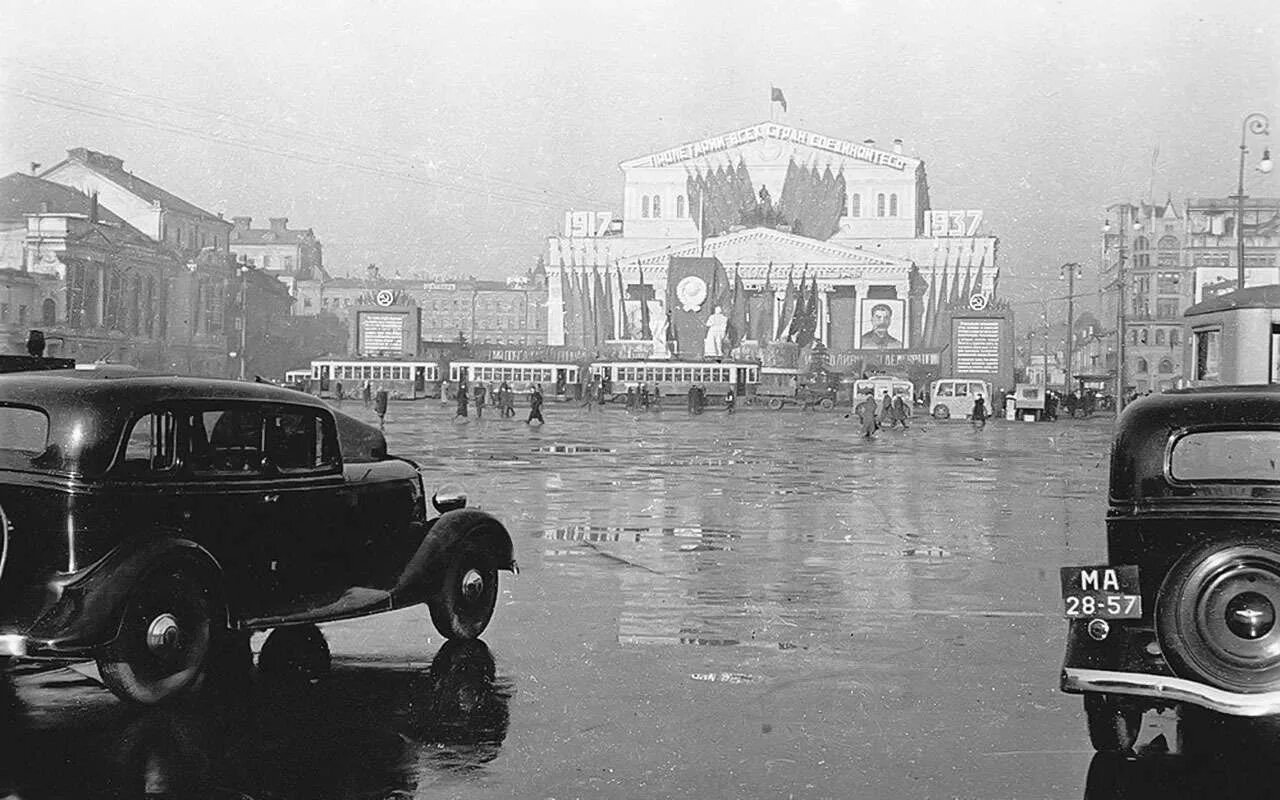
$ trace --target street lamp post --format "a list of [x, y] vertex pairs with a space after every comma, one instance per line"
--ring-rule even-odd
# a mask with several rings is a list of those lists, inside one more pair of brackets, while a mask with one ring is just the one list
[[1074, 327], [1074, 282], [1077, 277], [1083, 277], [1081, 264], [1073, 262], [1062, 265], [1058, 278], [1067, 280], [1068, 291], [1067, 298], [1068, 303], [1067, 318], [1065, 380], [1065, 390], [1069, 395], [1073, 390]]
[[[1245, 244], [1243, 232], [1244, 181], [1245, 158], [1247, 151], [1246, 134], [1265, 135], [1269, 134], [1269, 120], [1266, 115], [1256, 112], [1246, 115], [1242, 121], [1237, 192], [1236, 196], [1235, 235], [1237, 239], [1237, 290], [1244, 289], [1246, 280], [1245, 259]], [[1258, 166], [1259, 171], [1269, 174], [1272, 165], [1268, 148], [1264, 148], [1263, 156]]]

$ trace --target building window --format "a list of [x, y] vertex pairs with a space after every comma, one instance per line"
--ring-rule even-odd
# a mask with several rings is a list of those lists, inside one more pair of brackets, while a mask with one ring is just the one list
[[271, 256], [264, 254], [262, 257], [262, 268], [265, 270], [270, 268], [271, 262]]
[[20, 303], [18, 311], [18, 321], [19, 325], [23, 325], [27, 324], [28, 310], [28, 306]]
[[1155, 345], [1165, 345], [1165, 329], [1157, 329], [1155, 335]]
[[1137, 345], [1138, 341], [1138, 329], [1134, 328], [1130, 330], [1130, 334], [1131, 344]]
[[1162, 375], [1168, 375], [1173, 373], [1174, 369], [1172, 361], [1167, 358], [1162, 358], [1158, 365], [1158, 373]]
[[877, 217], [884, 217], [886, 209], [886, 198], [884, 193], [877, 193], [876, 212]]
[[140, 278], [136, 276], [131, 279], [130, 284], [129, 318], [128, 323], [129, 332], [133, 335], [138, 335], [141, 331], [142, 301], [142, 283]]
[[685, 203], [686, 201], [684, 195], [677, 195], [676, 200], [676, 218], [683, 218], [686, 216]]
[[1148, 371], [1148, 364], [1145, 358], [1137, 358], [1136, 366], [1136, 370], [1138, 374], [1146, 374]]
[[650, 197], [647, 195], [642, 196], [641, 213], [642, 218], [646, 218], [650, 217]]
[[1171, 347], [1177, 347], [1180, 343], [1180, 332], [1176, 329], [1172, 329], [1169, 334], [1169, 342]]
[[861, 197], [860, 193], [855, 193], [851, 196], [850, 203], [850, 208], [849, 215], [853, 217], [862, 217], [861, 201]]
[[661, 218], [661, 197], [658, 195], [654, 195], [652, 199], [652, 214], [653, 218]]
[[283, 256], [284, 266], [284, 271], [289, 274], [294, 273], [295, 261], [294, 256], [290, 255]]
[[1134, 249], [1134, 266], [1139, 269], [1150, 267], [1149, 241], [1146, 237], [1140, 236], [1135, 238], [1133, 247]]
[[154, 335], [156, 311], [155, 294], [155, 278], [147, 278], [144, 312], [145, 314], [145, 332], [148, 337]]
[[46, 326], [52, 326], [56, 324], [56, 302], [51, 298], [43, 300], [42, 307], [42, 324]]
[[9, 303], [0, 303], [0, 322], [8, 322], [9, 314]]
[[1179, 314], [1179, 307], [1180, 303], [1178, 298], [1173, 298], [1159, 297], [1156, 303], [1156, 315], [1157, 319], [1168, 320], [1177, 318]]
[[1175, 295], [1179, 293], [1180, 275], [1176, 272], [1162, 272], [1157, 274], [1156, 286], [1158, 294], [1166, 295], [1171, 294]]
[[898, 195], [894, 193], [889, 196], [889, 217], [898, 217]]
[[1139, 340], [1141, 344], [1147, 344], [1149, 340], [1149, 333], [1148, 329], [1144, 328], [1140, 330]]

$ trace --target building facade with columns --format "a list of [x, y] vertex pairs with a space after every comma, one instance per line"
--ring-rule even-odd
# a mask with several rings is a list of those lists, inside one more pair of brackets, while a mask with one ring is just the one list
[[[802, 284], [816, 301], [812, 337], [828, 345], [838, 365], [840, 355], [865, 353], [937, 356], [952, 342], [954, 317], [966, 313], [985, 313], [992, 308], [997, 284], [996, 238], [983, 233], [981, 211], [942, 211], [932, 208], [924, 161], [904, 152], [900, 140], [885, 149], [868, 140], [858, 143], [768, 122], [623, 161], [623, 212], [566, 212], [563, 230], [548, 241], [548, 343], [601, 348], [607, 342], [635, 342], [652, 337], [655, 356], [667, 348], [663, 320], [670, 317], [677, 287], [669, 286], [671, 264], [698, 257], [719, 259], [734, 290], [746, 294], [762, 322], [750, 323], [742, 333], [748, 344], [786, 338], [787, 297]], [[595, 324], [578, 324], [583, 315], [595, 318]]]

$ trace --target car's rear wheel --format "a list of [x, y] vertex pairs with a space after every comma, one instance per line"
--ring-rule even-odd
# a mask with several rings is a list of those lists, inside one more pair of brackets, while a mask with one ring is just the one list
[[768, 409], [776, 411], [781, 410], [784, 404], [783, 399], [775, 397], [768, 400]]
[[820, 401], [819, 405], [822, 410], [831, 410], [834, 406], [834, 402], [829, 398], [824, 398]]
[[1130, 753], [1139, 735], [1143, 713], [1140, 707], [1127, 701], [1103, 694], [1089, 693], [1084, 695], [1084, 705], [1091, 744], [1096, 751], [1106, 753]]
[[221, 628], [215, 595], [208, 583], [186, 566], [172, 566], [148, 573], [133, 587], [127, 600], [118, 635], [115, 640], [98, 654], [97, 663], [104, 685], [121, 699], [139, 704], [152, 705], [168, 701], [197, 687], [202, 679], [207, 659]]
[[491, 619], [496, 603], [498, 584], [497, 570], [492, 566], [489, 559], [473, 546], [463, 546], [446, 567], [441, 585], [428, 603], [434, 625], [443, 636], [452, 639], [474, 639], [481, 635]]
[[1169, 572], [1157, 598], [1156, 623], [1162, 649], [1174, 670], [1183, 677], [1204, 681], [1228, 691], [1255, 693], [1280, 689], [1280, 626], [1276, 625], [1277, 610], [1280, 606], [1280, 545], [1266, 541], [1235, 541], [1211, 545], [1188, 553]]
[[948, 406], [941, 404], [937, 404], [933, 410], [933, 416], [937, 419], [948, 419], [950, 416], [950, 412]]
[[331, 666], [331, 653], [323, 633], [313, 624], [275, 628], [264, 642], [258, 657], [258, 670], [267, 677], [284, 680], [312, 681], [318, 679], [327, 673]]

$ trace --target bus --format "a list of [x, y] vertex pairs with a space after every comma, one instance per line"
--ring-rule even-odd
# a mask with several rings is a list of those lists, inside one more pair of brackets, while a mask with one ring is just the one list
[[663, 396], [686, 395], [695, 383], [703, 388], [707, 397], [717, 396], [724, 397], [731, 386], [741, 399], [754, 394], [759, 381], [760, 367], [756, 362], [727, 362], [652, 360], [593, 361], [589, 368], [592, 379], [599, 377], [604, 383], [606, 401], [624, 398], [628, 388], [656, 385]]
[[538, 384], [544, 393], [559, 396], [576, 395], [581, 368], [574, 364], [544, 362], [454, 361], [448, 365], [448, 376], [451, 392], [455, 392], [460, 380], [471, 384], [480, 383], [496, 390], [503, 382], [507, 383], [516, 395], [528, 394], [534, 384]]
[[340, 383], [343, 397], [359, 397], [364, 382], [370, 382], [373, 393], [384, 388], [392, 399], [416, 399], [439, 396], [440, 369], [437, 362], [429, 360], [345, 357], [312, 360], [309, 376], [312, 382], [312, 391], [323, 397], [335, 397]]
[[855, 379], [852, 383], [851, 401], [855, 405], [865, 397], [869, 395], [880, 401], [886, 393], [894, 397], [902, 396], [909, 407], [914, 407], [914, 384], [907, 379], [888, 376], [877, 376], [872, 378]]

